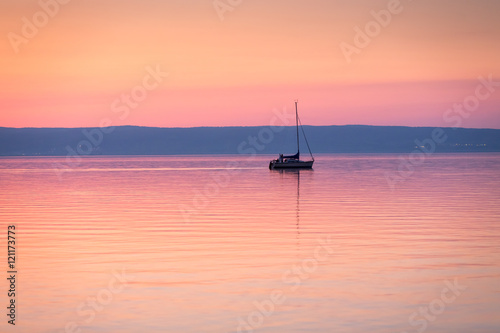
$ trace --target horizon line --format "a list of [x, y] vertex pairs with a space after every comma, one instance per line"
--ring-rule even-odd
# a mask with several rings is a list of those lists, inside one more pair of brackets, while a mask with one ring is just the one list
[[[240, 125], [218, 126], [211, 125], [209, 126], [190, 126], [182, 127], [178, 126], [170, 127], [153, 126], [141, 125], [117, 125], [115, 126], [92, 126], [70, 127], [38, 127], [32, 126], [20, 127], [16, 127], [0, 126], [0, 129], [82, 129], [122, 127], [154, 128], [159, 129], [188, 129], [211, 128], [241, 128], [264, 127], [268, 127], [271, 125]], [[490, 130], [500, 130], [500, 128], [471, 127], [433, 126], [420, 126], [398, 125], [379, 125], [357, 124], [349, 124], [337, 125], [331, 124], [333, 125], [303, 125], [301, 126], [314, 127], [347, 127], [351, 126], [378, 127], [394, 127], [417, 128], [432, 128], [455, 129], [467, 129]], [[285, 127], [295, 127], [295, 125], [282, 126]]]

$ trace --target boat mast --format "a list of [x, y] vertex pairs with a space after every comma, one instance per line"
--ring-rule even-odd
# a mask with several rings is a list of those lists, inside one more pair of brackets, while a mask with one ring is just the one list
[[296, 129], [297, 141], [297, 145], [298, 153], [300, 153], [299, 144], [299, 135], [298, 118], [298, 107], [297, 109], [298, 100], [295, 101], [296, 117]]

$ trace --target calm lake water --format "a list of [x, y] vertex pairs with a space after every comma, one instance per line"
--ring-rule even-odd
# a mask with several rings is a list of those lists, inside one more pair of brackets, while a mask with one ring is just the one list
[[385, 175], [398, 169], [400, 155], [318, 155], [314, 170], [297, 172], [270, 171], [267, 167], [270, 156], [259, 156], [249, 160], [236, 156], [93, 157], [70, 163], [71, 171], [57, 173], [56, 169], [67, 162], [64, 158], [0, 158], [0, 212], [2, 248], [6, 248], [7, 225], [16, 224], [17, 249], [17, 314], [15, 330], [7, 324], [7, 281], [3, 282], [1, 331], [32, 332], [406, 332], [500, 332], [500, 154], [434, 154], [391, 190]]

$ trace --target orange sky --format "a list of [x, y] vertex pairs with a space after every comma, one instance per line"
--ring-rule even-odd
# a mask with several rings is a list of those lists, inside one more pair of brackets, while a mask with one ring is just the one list
[[[401, 1], [390, 22], [348, 61], [341, 50], [341, 43], [354, 44], [356, 25], [362, 29], [374, 19], [370, 11], [386, 10], [395, 0], [286, 0], [244, 0], [219, 16], [211, 0], [59, 0], [62, 4], [57, 4], [56, 0], [4, 0], [0, 5], [0, 27], [3, 37], [0, 42], [0, 127], [65, 127], [98, 126], [102, 118], [110, 118], [114, 125], [134, 125], [174, 127], [244, 125], [268, 125], [273, 108], [293, 107], [293, 99], [299, 99], [302, 122], [310, 125], [353, 124], [425, 126], [453, 126], [443, 120], [444, 111], [475, 93], [479, 75], [500, 81], [500, 20], [500, 2], [493, 0], [436, 0]], [[500, 86], [460, 123], [464, 127], [500, 128]], [[160, 69], [169, 74], [122, 118], [112, 111], [122, 104], [121, 95], [130, 93], [148, 74], [147, 67]], [[38, 31], [26, 39], [23, 17], [32, 23], [38, 18]], [[46, 3], [53, 17], [43, 14], [41, 3]], [[235, 0], [217, 0], [221, 3], [239, 3]]]

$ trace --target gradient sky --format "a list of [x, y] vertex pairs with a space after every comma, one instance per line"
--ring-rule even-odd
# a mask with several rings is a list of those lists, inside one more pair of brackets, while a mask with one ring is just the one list
[[[274, 108], [293, 108], [293, 99], [299, 99], [303, 124], [320, 125], [366, 124], [372, 125], [453, 126], [443, 120], [444, 111], [474, 94], [480, 75], [500, 81], [500, 0], [401, 0], [402, 10], [348, 63], [340, 48], [342, 42], [354, 44], [355, 26], [363, 27], [374, 18], [369, 11], [385, 9], [392, 0], [244, 0], [220, 19], [211, 0], [72, 0], [62, 6], [34, 36], [18, 46], [17, 54], [9, 39], [13, 32], [22, 37], [23, 17], [31, 21], [42, 8], [36, 0], [3, 0], [0, 6], [0, 28], [3, 37], [0, 42], [0, 127], [65, 127], [98, 126], [103, 118], [112, 119], [112, 125], [133, 125], [175, 127], [242, 125], [268, 125]], [[113, 110], [113, 103], [143, 81], [148, 66], [170, 73], [162, 83], [122, 119]], [[461, 127], [500, 128], [500, 87], [461, 123]]]

